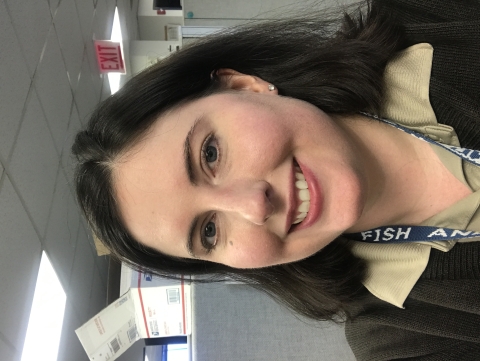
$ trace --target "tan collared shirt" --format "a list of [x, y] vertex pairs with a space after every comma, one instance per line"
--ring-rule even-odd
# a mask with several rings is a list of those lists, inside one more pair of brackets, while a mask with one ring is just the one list
[[[382, 116], [425, 135], [438, 142], [456, 146], [460, 145], [457, 135], [452, 127], [438, 123], [429, 100], [429, 92], [430, 74], [433, 56], [432, 45], [423, 43], [407, 48], [388, 64], [385, 74], [386, 86], [386, 99]], [[364, 285], [374, 296], [401, 308], [405, 300], [427, 266], [432, 247], [447, 252], [455, 245], [456, 241], [441, 242], [436, 241], [425, 243], [392, 244], [390, 245], [353, 242], [353, 254], [367, 261], [367, 275]], [[454, 176], [471, 189], [473, 193], [436, 215], [425, 221], [420, 225], [442, 227], [463, 230], [480, 231], [480, 167], [464, 161], [448, 151], [436, 145], [431, 145], [441, 161]], [[480, 238], [459, 241], [475, 241]]]

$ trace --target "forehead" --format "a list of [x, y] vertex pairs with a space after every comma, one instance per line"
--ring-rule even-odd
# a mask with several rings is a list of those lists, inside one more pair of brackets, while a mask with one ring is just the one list
[[166, 239], [186, 238], [182, 231], [188, 221], [188, 214], [184, 213], [182, 205], [188, 203], [188, 198], [186, 193], [189, 183], [183, 159], [185, 138], [196, 120], [194, 107], [182, 107], [171, 111], [159, 117], [141, 139], [116, 160], [113, 172], [114, 189], [121, 216], [128, 229], [136, 239], [150, 246], [155, 246], [149, 242], [157, 242]]

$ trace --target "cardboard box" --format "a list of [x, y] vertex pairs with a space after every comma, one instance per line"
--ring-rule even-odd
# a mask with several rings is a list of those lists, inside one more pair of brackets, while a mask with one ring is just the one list
[[129, 348], [136, 341], [141, 338], [191, 335], [191, 307], [190, 286], [187, 281], [172, 280], [153, 277], [151, 275], [128, 270], [120, 288], [129, 288], [126, 293], [75, 331], [91, 361], [113, 361]]

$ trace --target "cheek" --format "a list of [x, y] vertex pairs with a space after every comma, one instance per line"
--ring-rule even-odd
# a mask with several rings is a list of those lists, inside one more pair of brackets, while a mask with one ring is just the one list
[[286, 155], [291, 152], [291, 146], [292, 132], [278, 122], [274, 124], [270, 121], [259, 121], [255, 124], [246, 123], [241, 129], [237, 128], [231, 135], [230, 139], [236, 143], [232, 143], [232, 150], [238, 151], [237, 162], [249, 164], [255, 164], [256, 167], [261, 167], [263, 163], [268, 164], [274, 164], [278, 161], [284, 159]]
[[235, 268], [258, 268], [270, 266], [275, 264], [282, 263], [283, 256], [283, 242], [273, 235], [260, 232], [245, 232], [241, 238], [237, 237], [231, 238], [226, 250], [227, 258], [224, 263]]

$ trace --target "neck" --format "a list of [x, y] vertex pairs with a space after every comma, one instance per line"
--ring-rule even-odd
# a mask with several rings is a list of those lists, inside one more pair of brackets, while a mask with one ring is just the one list
[[388, 225], [417, 225], [451, 205], [471, 192], [469, 188], [455, 178], [445, 167], [429, 144], [387, 124], [361, 116], [356, 116], [339, 120], [346, 131], [357, 145], [363, 160], [363, 164], [367, 186], [367, 194], [365, 206], [360, 219], [348, 232], [357, 232]]

